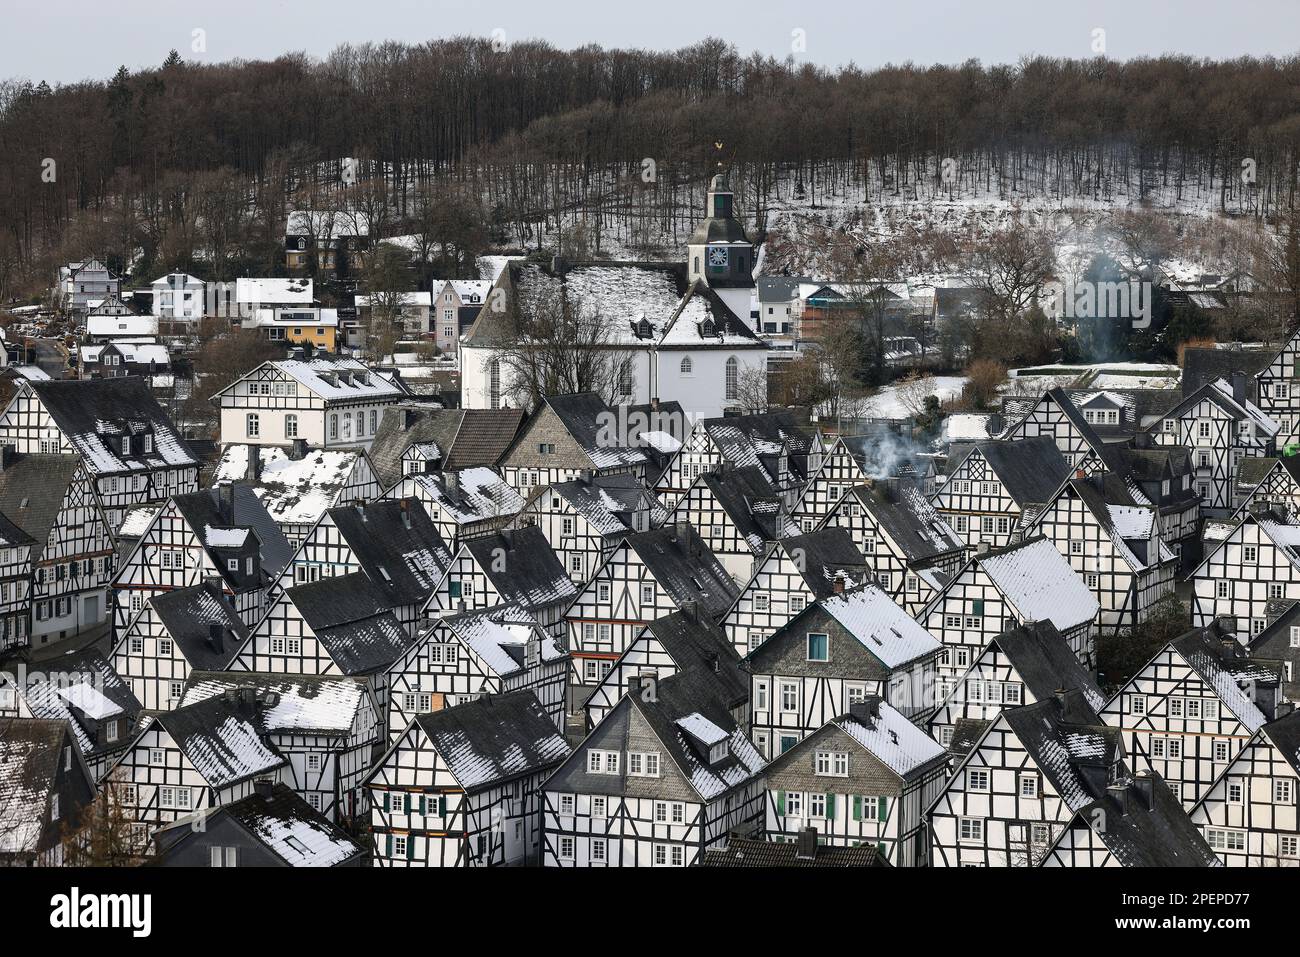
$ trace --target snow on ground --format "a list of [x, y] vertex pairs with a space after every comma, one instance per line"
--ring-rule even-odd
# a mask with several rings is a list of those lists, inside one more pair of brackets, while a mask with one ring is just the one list
[[[896, 382], [882, 388], [874, 395], [855, 400], [848, 400], [841, 417], [856, 417], [879, 420], [902, 420], [912, 417], [916, 409], [910, 408], [905, 396], [915, 387], [909, 382]], [[937, 396], [942, 403], [959, 397], [968, 378], [964, 376], [931, 376], [925, 378], [923, 389], [918, 389], [916, 394], [922, 397], [932, 394]]]

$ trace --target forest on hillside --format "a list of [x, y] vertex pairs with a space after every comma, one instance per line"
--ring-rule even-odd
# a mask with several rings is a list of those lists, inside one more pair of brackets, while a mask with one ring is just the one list
[[[281, 270], [286, 211], [335, 204], [366, 211], [372, 235], [442, 232], [484, 246], [538, 248], [581, 223], [581, 251], [602, 247], [602, 231], [619, 229], [619, 249], [648, 249], [680, 240], [698, 217], [707, 176], [720, 164], [731, 172], [745, 216], [762, 232], [771, 209], [794, 203], [813, 210], [837, 195], [870, 205], [902, 196], [970, 195], [1083, 197], [1098, 202], [1177, 204], [1193, 192], [1200, 207], [1269, 220], [1295, 206], [1300, 135], [1300, 59], [1246, 59], [1218, 62], [1174, 56], [1133, 61], [1029, 59], [1017, 64], [825, 69], [743, 54], [717, 39], [667, 53], [587, 47], [567, 52], [536, 41], [496, 49], [490, 40], [463, 37], [420, 44], [343, 45], [321, 61], [293, 53], [269, 62], [190, 63], [173, 54], [157, 68], [58, 87], [17, 79], [0, 84], [0, 299], [32, 294], [47, 282], [56, 263], [94, 253], [144, 276], [182, 267], [210, 279]], [[469, 259], [453, 250], [444, 270], [465, 270]], [[344, 175], [343, 158], [357, 158], [356, 176]]]

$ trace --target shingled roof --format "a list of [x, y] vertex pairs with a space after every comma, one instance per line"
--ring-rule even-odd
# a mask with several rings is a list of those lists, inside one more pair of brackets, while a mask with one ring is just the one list
[[843, 576], [849, 585], [865, 583], [868, 566], [866, 558], [854, 541], [852, 534], [848, 529], [836, 526], [823, 528], [813, 532], [781, 539], [776, 546], [793, 558], [802, 578], [817, 599], [829, 597], [835, 592], [836, 578]]
[[861, 844], [855, 847], [817, 844], [811, 856], [801, 856], [798, 844], [794, 842], [778, 842], [732, 837], [725, 849], [706, 849], [696, 863], [695, 867], [720, 868], [851, 868], [891, 866], [874, 844]]
[[738, 596], [738, 587], [693, 526], [687, 522], [676, 522], [657, 529], [627, 536], [626, 541], [657, 581], [679, 607], [694, 600], [703, 613], [716, 620], [728, 610]]
[[[153, 595], [146, 600], [192, 668], [203, 670], [225, 670], [248, 635], [247, 627], [214, 584], [202, 583]], [[214, 642], [213, 625], [220, 629], [220, 642]]]
[[450, 553], [424, 507], [415, 497], [332, 508], [327, 514], [372, 583], [390, 608], [409, 604], [422, 604], [432, 593], [451, 564]]
[[207, 783], [214, 788], [225, 787], [285, 765], [287, 761], [264, 737], [252, 708], [241, 697], [234, 701], [222, 694], [182, 708], [152, 714], [151, 720], [160, 724]]
[[920, 491], [913, 485], [889, 481], [852, 487], [851, 493], [882, 530], [901, 550], [907, 562], [922, 563], [962, 550], [965, 546], [963, 541]]
[[539, 526], [526, 526], [467, 541], [462, 545], [474, 558], [479, 567], [493, 583], [503, 603], [514, 603], [531, 610], [571, 600], [578, 591]]
[[33, 564], [41, 558], [69, 487], [81, 464], [78, 455], [32, 454], [15, 456], [0, 472], [0, 512], [34, 542], [31, 557]]
[[[280, 574], [292, 557], [292, 548], [279, 526], [267, 511], [251, 486], [243, 484], [224, 484], [220, 487], [174, 496], [172, 501], [200, 542], [209, 551], [213, 562], [227, 582], [237, 590], [259, 587]], [[237, 570], [229, 569], [221, 554], [235, 539], [221, 533], [251, 528], [260, 543], [259, 556], [260, 568], [250, 577], [242, 566]]]
[[352, 675], [370, 674], [385, 668], [398, 658], [410, 645], [407, 633], [391, 612], [387, 597], [365, 574], [359, 572], [292, 587], [285, 592], [343, 674]]
[[385, 487], [390, 486], [402, 478], [401, 457], [414, 444], [434, 444], [441, 453], [441, 468], [454, 469], [495, 466], [515, 437], [524, 419], [524, 411], [516, 409], [439, 409], [404, 404], [385, 409], [369, 452], [372, 465]]
[[1077, 689], [1082, 693], [1089, 706], [1098, 711], [1104, 706], [1106, 698], [1070, 648], [1068, 643], [1051, 621], [1044, 620], [1015, 627], [996, 636], [990, 640], [988, 648], [996, 647], [1008, 660], [1035, 700], [1040, 700], [1053, 695], [1059, 689]]

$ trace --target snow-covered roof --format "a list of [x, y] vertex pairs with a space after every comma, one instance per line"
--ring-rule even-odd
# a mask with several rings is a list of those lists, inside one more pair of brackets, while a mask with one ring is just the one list
[[1029, 621], [1050, 620], [1062, 633], [1096, 617], [1099, 605], [1092, 592], [1050, 541], [1040, 538], [1005, 550], [977, 557], [978, 563], [1023, 619]]
[[889, 704], [878, 698], [872, 698], [868, 705], [856, 708], [849, 714], [835, 718], [832, 723], [850, 736], [869, 753], [899, 775], [905, 777], [914, 771], [943, 757], [947, 752], [937, 741]]
[[236, 279], [235, 302], [240, 305], [265, 304], [311, 305], [313, 301], [313, 283], [311, 279], [301, 278], [243, 277]]
[[728, 733], [698, 712], [693, 712], [676, 720], [677, 726], [683, 731], [695, 738], [703, 744], [710, 747], [721, 743], [729, 737]]
[[[308, 450], [300, 460], [292, 458], [289, 450], [275, 446], [257, 446], [258, 470], [252, 490], [277, 524], [312, 524], [334, 505], [365, 453], [352, 449]], [[213, 477], [213, 485], [223, 481], [242, 482], [247, 478], [250, 450], [255, 447], [235, 442], [224, 447]]]
[[102, 345], [90, 345], [82, 347], [79, 353], [83, 361], [90, 363], [99, 362], [103, 350], [111, 345], [120, 353], [125, 361], [129, 363], [147, 364], [152, 362], [159, 366], [168, 366], [170, 362], [169, 351], [165, 345], [154, 343], [137, 343], [119, 340], [113, 340]]
[[147, 336], [158, 335], [159, 318], [151, 315], [90, 315], [87, 319], [87, 334], [94, 337]]
[[232, 690], [254, 688], [261, 702], [258, 712], [262, 728], [269, 733], [307, 733], [345, 735], [349, 733], [367, 693], [364, 680], [344, 676], [247, 674], [236, 673], [195, 672], [191, 675], [180, 703], [181, 707], [204, 701]]
[[540, 660], [544, 662], [556, 661], [566, 656], [551, 636], [545, 635], [537, 629], [536, 620], [524, 609], [511, 605], [492, 608], [453, 616], [445, 619], [446, 625], [499, 676], [513, 675], [525, 670], [525, 649], [530, 640], [539, 639]]
[[874, 583], [821, 600], [822, 608], [860, 642], [864, 648], [890, 668], [896, 668], [921, 657], [942, 652], [942, 644], [912, 618], [878, 586]]
[[[432, 303], [432, 293], [428, 291], [407, 291], [401, 293], [396, 303], [400, 307], [404, 308], [421, 307], [429, 307]], [[353, 300], [357, 309], [370, 308], [372, 304], [372, 297], [368, 295], [359, 295]]]
[[443, 517], [459, 526], [498, 517], [516, 515], [524, 506], [524, 498], [493, 470], [484, 466], [451, 471], [451, 482], [447, 473], [437, 475], [426, 473], [408, 477], [400, 486], [401, 494], [415, 497], [428, 506], [441, 512]]
[[407, 393], [389, 378], [368, 367], [358, 360], [347, 358], [319, 358], [273, 360], [271, 364], [323, 399], [330, 401], [370, 398], [375, 399], [400, 398]]

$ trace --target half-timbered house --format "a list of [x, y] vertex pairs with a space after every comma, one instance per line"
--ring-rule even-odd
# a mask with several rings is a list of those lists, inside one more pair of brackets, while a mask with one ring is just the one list
[[1288, 516], [1261, 504], [1228, 529], [1224, 537], [1206, 543], [1207, 555], [1189, 577], [1192, 585], [1191, 606], [1192, 625], [1206, 627], [1218, 619], [1231, 619], [1239, 640], [1244, 641], [1263, 632], [1269, 622], [1268, 608], [1271, 602], [1300, 599], [1300, 525], [1286, 524]]
[[1039, 862], [1043, 867], [1215, 867], [1220, 863], [1182, 805], [1159, 776], [1147, 771], [1115, 780], [1098, 799], [1078, 809]]
[[286, 446], [237, 443], [224, 446], [211, 483], [242, 482], [251, 488], [291, 545], [297, 547], [328, 508], [360, 501], [369, 502], [380, 497], [381, 489], [365, 451], [360, 449], [309, 449], [303, 439]]
[[1070, 690], [1029, 705], [1004, 709], [983, 728], [929, 811], [930, 857], [932, 866], [1019, 867], [1038, 865], [1076, 813], [1099, 799], [1125, 772], [1123, 747], [1120, 732], [1103, 724], [1080, 690]]
[[577, 480], [558, 483], [536, 491], [515, 520], [516, 526], [533, 525], [539, 527], [575, 584], [582, 585], [627, 533], [647, 530], [662, 523], [664, 511], [639, 477], [628, 474], [598, 475], [587, 473]]
[[627, 473], [644, 477], [648, 459], [642, 449], [629, 444], [629, 437], [621, 432], [619, 414], [594, 393], [587, 392], [544, 397], [538, 407], [521, 427], [510, 447], [500, 458], [500, 472], [507, 482], [527, 497], [536, 488], [576, 479], [585, 471], [601, 474]]
[[547, 775], [571, 754], [569, 744], [529, 690], [485, 696], [455, 706], [414, 716], [365, 780], [370, 794], [376, 867], [484, 867], [535, 863], [539, 857], [540, 794]]
[[724, 463], [697, 477], [677, 502], [667, 521], [688, 521], [739, 585], [751, 578], [773, 542], [798, 533], [798, 529], [789, 518], [785, 500], [770, 483], [761, 467], [728, 468]]
[[626, 694], [548, 779], [542, 795], [543, 865], [550, 867], [682, 867], [694, 865], [705, 848], [724, 847], [731, 832], [744, 827], [761, 827], [763, 815], [763, 760], [741, 728], [714, 696], [716, 685], [690, 669], [657, 681], [651, 694]]
[[157, 514], [115, 575], [114, 635], [121, 637], [148, 598], [176, 589], [190, 587], [208, 579], [220, 579], [223, 592], [247, 627], [257, 622], [265, 611], [264, 595], [269, 584], [282, 574], [291, 554], [289, 543], [250, 487], [225, 483], [221, 487], [173, 497]]
[[316, 812], [335, 822], [353, 820], [365, 809], [362, 781], [383, 741], [383, 715], [365, 679], [338, 675], [283, 675], [195, 671], [188, 679], [181, 704], [182, 708], [220, 695], [229, 699], [240, 695], [254, 710], [257, 724], [269, 744], [289, 762], [281, 779]]
[[765, 770], [766, 800], [765, 830], [770, 840], [795, 841], [805, 828], [816, 828], [818, 840], [834, 846], [874, 845], [893, 866], [919, 867], [928, 863], [925, 835], [926, 811], [938, 797], [945, 783], [949, 759], [945, 750], [901, 713], [874, 695], [868, 697], [818, 728], [785, 753], [775, 757]]
[[1297, 431], [1300, 427], [1300, 384], [1297, 364], [1300, 360], [1300, 332], [1292, 334], [1264, 368], [1254, 374], [1255, 395], [1256, 401], [1264, 415], [1276, 422], [1279, 428], [1277, 439], [1279, 447], [1297, 440]]
[[491, 536], [478, 538], [463, 543], [451, 562], [450, 567], [425, 606], [426, 617], [509, 604], [519, 605], [534, 619], [543, 632], [559, 640], [565, 633], [564, 613], [578, 592], [539, 527], [527, 526], [519, 529], [503, 530]]
[[1002, 433], [1000, 439], [1007, 442], [1016, 442], [1024, 439], [1046, 436], [1053, 440], [1061, 454], [1072, 469], [1082, 469], [1086, 474], [1103, 466], [1104, 441], [1063, 389], [1053, 388], [1046, 391], [1022, 416]]
[[1201, 500], [1202, 510], [1209, 514], [1223, 516], [1232, 510], [1238, 464], [1244, 457], [1252, 455], [1270, 456], [1275, 453], [1278, 425], [1245, 395], [1245, 375], [1237, 375], [1231, 383], [1221, 380], [1205, 385], [1167, 413], [1151, 433], [1156, 444], [1184, 446], [1191, 450], [1194, 471], [1193, 486]]
[[1094, 628], [1099, 603], [1049, 540], [1034, 538], [1011, 547], [976, 555], [939, 593], [918, 619], [928, 632], [944, 644], [945, 650], [938, 663], [937, 699], [945, 698], [991, 638], [1019, 625], [1046, 620], [1052, 622], [1085, 668], [1091, 670], [1095, 665]]
[[433, 470], [446, 471], [495, 467], [516, 436], [526, 414], [520, 409], [441, 409], [409, 403], [385, 408], [376, 436], [369, 449], [370, 459], [382, 485], [388, 489], [408, 475], [422, 474]]
[[1297, 811], [1297, 793], [1300, 788], [1300, 712], [1292, 712], [1257, 728], [1224, 768], [1189, 813], [1192, 821], [1199, 829], [1213, 851], [1226, 866], [1255, 867], [1300, 867], [1300, 818]]
[[0, 512], [0, 655], [28, 645], [30, 641], [32, 597], [32, 557], [36, 540]]
[[378, 430], [380, 414], [409, 395], [399, 377], [372, 370], [357, 359], [297, 356], [287, 359], [265, 361], [213, 395], [211, 400], [220, 410], [221, 442], [280, 446], [301, 438], [314, 447], [368, 446]]
[[529, 690], [558, 727], [563, 727], [569, 670], [568, 656], [551, 637], [543, 632], [529, 613], [518, 606], [500, 605], [442, 617], [431, 624], [413, 645], [387, 671], [389, 709], [386, 717], [389, 740], [397, 740], [415, 715], [452, 707], [483, 695]]
[[420, 502], [450, 552], [454, 553], [463, 541], [491, 535], [508, 526], [524, 505], [524, 498], [492, 469], [484, 467], [474, 467], [461, 470], [414, 474], [402, 479], [386, 493], [385, 497], [394, 499], [411, 498]]
[[847, 529], [828, 527], [812, 533], [781, 539], [766, 554], [721, 623], [730, 643], [741, 656], [756, 648], [813, 602], [832, 596], [837, 588], [852, 588], [871, 581], [871, 573], [866, 560]]
[[992, 638], [974, 657], [969, 669], [960, 677], [927, 724], [933, 737], [945, 748], [952, 747], [957, 726], [961, 721], [987, 723], [1004, 709], [1037, 703], [1061, 690], [1077, 690], [1082, 693], [1088, 705], [1099, 712], [1107, 699], [1051, 621], [1043, 620], [1013, 627]]
[[855, 486], [843, 495], [824, 520], [824, 527], [847, 529], [864, 556], [870, 573], [878, 585], [912, 616], [918, 614], [937, 592], [961, 567], [964, 561], [965, 541], [925, 497], [920, 488], [908, 482], [891, 479]]
[[1191, 808], [1266, 721], [1276, 695], [1277, 675], [1249, 659], [1229, 632], [1213, 625], [1191, 630], [1163, 647], [1146, 665], [1134, 673], [1099, 712], [1104, 722], [1121, 733], [1133, 768], [1148, 768], [1161, 776], [1186, 808]]
[[224, 671], [250, 633], [248, 627], [225, 596], [221, 582], [214, 577], [193, 585], [158, 593], [147, 598], [116, 641], [110, 657], [114, 671], [127, 683], [144, 708], [151, 710], [169, 710], [180, 705], [186, 681], [193, 671]]
[[1097, 471], [1084, 478], [1067, 480], [1042, 511], [1028, 523], [1027, 533], [1042, 535], [1052, 542], [1099, 602], [1098, 631], [1105, 635], [1133, 627], [1146, 620], [1160, 599], [1173, 594], [1178, 557], [1163, 543], [1159, 511], [1134, 494], [1127, 483], [1116, 473]]
[[68, 862], [65, 856], [67, 841], [80, 829], [83, 817], [96, 798], [95, 780], [82, 758], [76, 741], [65, 722], [56, 720], [0, 717], [0, 866], [62, 866]]
[[575, 691], [571, 711], [577, 709], [647, 623], [694, 603], [699, 614], [717, 622], [734, 603], [740, 590], [689, 522], [670, 523], [659, 529], [626, 536], [577, 594], [564, 614], [568, 648], [573, 657]]
[[165, 502], [172, 496], [198, 490], [199, 463], [141, 377], [124, 377], [115, 379], [22, 381], [0, 418], [0, 445], [12, 445], [18, 453], [71, 454], [80, 456], [93, 489], [110, 523], [110, 532], [115, 532], [129, 506]]
[[835, 717], [847, 713], [851, 705], [876, 695], [911, 720], [920, 721], [932, 711], [936, 662], [944, 647], [875, 585], [871, 584], [817, 601], [747, 655], [746, 664], [751, 673], [752, 739], [762, 755], [771, 756], [783, 753]]
[[1051, 500], [1072, 468], [1049, 436], [1022, 437], [1015, 441], [993, 441], [976, 443], [953, 463], [947, 479], [936, 491], [932, 499], [933, 506], [972, 550], [980, 544], [1000, 548], [1013, 543], [1022, 537], [1025, 528]]
[[368, 851], [356, 838], [320, 814], [292, 790], [281, 784], [258, 781], [252, 794], [228, 804], [186, 816], [158, 829], [154, 836], [154, 865], [161, 867], [358, 867], [367, 864]]
[[1264, 630], [1250, 639], [1246, 647], [1250, 658], [1275, 670], [1280, 680], [1279, 703], [1300, 703], [1300, 601], [1290, 600], [1280, 600], [1268, 604], [1269, 621]]
[[98, 500], [84, 461], [73, 455], [45, 454], [9, 455], [0, 450], [0, 511], [32, 540], [29, 553], [31, 570], [30, 585], [24, 588], [31, 611], [29, 643], [39, 646], [101, 626], [109, 613], [109, 587], [115, 564], [110, 524]]
[[129, 844], [140, 853], [152, 853], [152, 837], [157, 828], [192, 813], [236, 801], [252, 793], [257, 778], [284, 783], [288, 775], [288, 761], [267, 742], [257, 722], [257, 701], [250, 702], [244, 695], [219, 695], [173, 711], [152, 713], [142, 722], [130, 746], [118, 757], [105, 778], [130, 825]]
[[1247, 456], [1239, 461], [1236, 493], [1234, 497], [1235, 510], [1233, 517], [1239, 519], [1247, 513], [1258, 509], [1257, 505], [1277, 507], [1291, 514], [1300, 514], [1300, 455], [1289, 455], [1284, 452], [1277, 457]]

